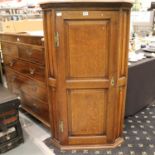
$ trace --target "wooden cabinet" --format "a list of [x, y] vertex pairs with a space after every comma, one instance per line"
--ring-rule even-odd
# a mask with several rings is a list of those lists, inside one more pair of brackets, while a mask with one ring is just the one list
[[53, 144], [62, 149], [103, 148], [111, 148], [120, 144], [124, 140], [121, 138], [123, 125], [125, 97], [126, 92], [127, 70], [128, 45], [129, 25], [130, 9], [132, 5], [129, 1], [98, 1], [69, 1], [58, 1], [41, 4], [44, 14], [44, 24], [45, 38], [47, 74], [49, 87], [48, 92], [50, 108], [50, 112], [52, 135], [52, 140]]
[[45, 74], [45, 56], [44, 47], [43, 36], [17, 35], [19, 34], [0, 34], [0, 37], [4, 62], [5, 70], [7, 81], [8, 86], [10, 90], [17, 94], [21, 97], [22, 104], [22, 108], [24, 109], [41, 121], [48, 126], [50, 126], [49, 119], [49, 108], [47, 98], [47, 90]]

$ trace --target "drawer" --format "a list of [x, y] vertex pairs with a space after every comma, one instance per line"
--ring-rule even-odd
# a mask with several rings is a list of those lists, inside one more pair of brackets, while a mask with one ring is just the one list
[[17, 36], [13, 35], [9, 35], [5, 34], [1, 36], [1, 40], [12, 42], [16, 42], [17, 40]]
[[27, 62], [17, 59], [12, 58], [5, 55], [4, 56], [4, 62], [5, 66], [15, 70], [16, 71], [22, 73], [22, 74], [30, 77], [40, 81], [45, 82], [45, 70], [44, 66], [37, 65], [32, 63]]
[[42, 65], [46, 64], [45, 63], [44, 50], [43, 48], [37, 48], [25, 46], [18, 46], [18, 53], [20, 58], [26, 60], [27, 60], [31, 62], [38, 63]]
[[30, 44], [34, 45], [43, 46], [44, 42], [44, 38], [43, 37], [31, 36], [17, 36], [17, 40], [16, 38], [17, 42], [21, 43]]
[[17, 134], [16, 129], [14, 126], [9, 128], [5, 131], [0, 131], [0, 145], [1, 145], [17, 137]]
[[17, 60], [15, 57], [11, 57], [7, 55], [3, 54], [3, 58], [5, 66], [9, 67], [13, 67], [13, 66]]
[[20, 94], [25, 94], [25, 93], [30, 95], [45, 102], [46, 104], [47, 102], [47, 91], [46, 86], [41, 83], [38, 82], [28, 78], [24, 77], [21, 76], [16, 74], [11, 71], [7, 70], [6, 73], [7, 71], [7, 81], [11, 87], [12, 91], [17, 94], [22, 95]]
[[22, 35], [24, 36], [20, 35], [2, 35], [1, 40], [7, 41], [10, 42], [15, 42], [29, 44], [41, 46], [45, 45], [44, 44], [44, 38], [40, 36], [26, 36]]
[[38, 116], [38, 120], [40, 118], [46, 122], [50, 123], [49, 122], [49, 108], [48, 104], [46, 104], [37, 100], [32, 97], [28, 95], [24, 94], [22, 97], [22, 107], [33, 113], [37, 116]]
[[12, 57], [18, 57], [18, 49], [16, 45], [15, 44], [7, 43], [2, 42], [2, 51], [3, 53]]

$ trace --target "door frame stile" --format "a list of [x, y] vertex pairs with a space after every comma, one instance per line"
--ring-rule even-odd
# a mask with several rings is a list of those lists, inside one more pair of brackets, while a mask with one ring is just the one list
[[[112, 109], [112, 112], [111, 110], [111, 106], [114, 107], [116, 107], [115, 100], [117, 93], [116, 95], [117, 81], [117, 77], [116, 73], [117, 69], [117, 65], [114, 65], [116, 60], [113, 46], [112, 44], [108, 44], [110, 45], [109, 50], [111, 55], [109, 55], [110, 59], [108, 60], [110, 60], [109, 65], [109, 87], [108, 91], [111, 93], [108, 93], [108, 97], [107, 108], [108, 112], [107, 110], [107, 142], [110, 143], [114, 143], [115, 137], [115, 126], [114, 121], [115, 123], [115, 117], [114, 112], [115, 114], [115, 108]], [[114, 25], [117, 23], [118, 14], [116, 17], [116, 13], [112, 12], [113, 14], [110, 20], [111, 20], [110, 36], [113, 36], [115, 33], [115, 38], [117, 34], [117, 31], [114, 29], [118, 26]], [[113, 77], [115, 82], [114, 84], [115, 85], [111, 86], [111, 80]], [[113, 43], [116, 47], [117, 46], [114, 42], [115, 39], [113, 39]], [[111, 120], [110, 119], [109, 121], [110, 117], [112, 117]], [[111, 40], [111, 39], [112, 38], [108, 39]], [[116, 51], [115, 51], [116, 53], [118, 52]], [[113, 117], [111, 116], [112, 114], [113, 116]], [[109, 123], [110, 122], [112, 123]]]
[[61, 144], [68, 144], [68, 136], [69, 138], [68, 131], [68, 119], [67, 121], [68, 116], [67, 107], [68, 107], [67, 103], [67, 99], [66, 78], [66, 72], [65, 53], [64, 36], [64, 22], [63, 15], [61, 16], [56, 16], [57, 10], [55, 11], [56, 21], [56, 27], [55, 32], [58, 32], [59, 34], [59, 48], [58, 46], [56, 50], [57, 52], [57, 65], [58, 69], [57, 84], [57, 94], [56, 92], [57, 98], [57, 102], [59, 109], [59, 123], [62, 122], [63, 122], [63, 131], [62, 133], [59, 129], [59, 138], [61, 142]]

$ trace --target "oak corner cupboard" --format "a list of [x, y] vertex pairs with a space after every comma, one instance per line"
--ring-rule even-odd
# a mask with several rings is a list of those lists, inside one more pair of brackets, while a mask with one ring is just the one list
[[128, 46], [130, 10], [132, 3], [128, 0], [100, 0], [96, 1], [90, 0], [80, 1], [66, 0], [53, 1], [40, 4], [43, 10], [45, 38], [46, 64], [48, 71], [48, 93], [50, 112], [52, 135], [52, 143], [61, 149], [82, 149], [105, 148], [114, 148], [123, 142], [122, 135], [126, 90], [127, 74]]

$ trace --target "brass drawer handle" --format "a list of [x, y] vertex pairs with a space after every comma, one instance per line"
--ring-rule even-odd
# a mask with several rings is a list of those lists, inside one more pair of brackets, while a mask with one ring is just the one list
[[29, 71], [30, 75], [34, 75], [35, 73], [35, 69], [34, 68], [30, 68]]
[[16, 61], [15, 60], [11, 60], [9, 63], [9, 66], [12, 67], [14, 66], [12, 65], [14, 65]]
[[19, 36], [18, 38], [17, 36], [17, 42], [21, 41], [20, 40]]
[[41, 41], [44, 42], [44, 38], [41, 38]]
[[29, 57], [32, 56], [32, 49], [27, 49], [26, 52]]

